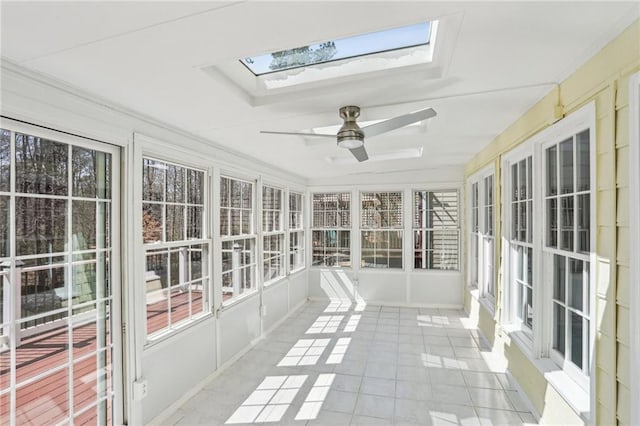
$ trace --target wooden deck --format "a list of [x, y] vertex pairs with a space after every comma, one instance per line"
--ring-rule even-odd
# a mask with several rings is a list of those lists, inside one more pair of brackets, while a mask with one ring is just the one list
[[[71, 397], [74, 414], [85, 409], [97, 400], [99, 383], [111, 389], [111, 352], [106, 350], [107, 368], [98, 368], [97, 352], [98, 348], [96, 322], [91, 322], [71, 329], [66, 325], [23, 339], [15, 353], [16, 365], [16, 425], [48, 425], [63, 421], [68, 417]], [[175, 324], [189, 318], [190, 313], [189, 308], [191, 297], [191, 316], [202, 312], [202, 293], [198, 291], [186, 292], [175, 291], [171, 296], [171, 323]], [[165, 299], [147, 306], [147, 328], [149, 333], [160, 330], [168, 325], [169, 318], [168, 301]], [[5, 351], [0, 354], [0, 392], [6, 392], [11, 386], [10, 351]], [[74, 417], [74, 424], [96, 424], [99, 408], [95, 406], [81, 414]], [[9, 424], [10, 393], [0, 394], [0, 425]], [[108, 422], [111, 417], [111, 399], [105, 400]], [[23, 384], [37, 377], [42, 376], [29, 384]], [[107, 397], [104, 392], [99, 398]], [[70, 368], [70, 358], [74, 360]], [[74, 381], [70, 387], [71, 376]]]
[[[98, 374], [104, 386], [111, 387], [110, 367], [103, 368], [98, 372], [96, 323], [85, 324], [71, 329], [71, 354], [69, 348], [69, 328], [65, 325], [47, 332], [24, 339], [16, 351], [16, 380], [18, 384], [16, 391], [16, 423], [20, 425], [41, 425], [57, 423], [68, 417], [72, 387], [74, 414], [96, 401], [98, 390]], [[0, 356], [0, 389], [5, 392], [10, 386], [10, 351], [4, 351]], [[0, 424], [8, 424], [10, 403], [9, 392], [0, 396]], [[95, 406], [74, 419], [74, 424], [95, 424], [98, 412]], [[43, 375], [38, 379], [25, 385], [21, 384], [39, 375]], [[110, 365], [111, 355], [107, 349], [107, 365]], [[73, 357], [73, 367], [69, 367], [69, 356]], [[73, 386], [69, 386], [70, 376], [73, 376]], [[109, 419], [111, 403], [107, 401]]]
[[[169, 319], [168, 299], [166, 298], [153, 303], [147, 304], [147, 334], [151, 334], [168, 327], [170, 319], [172, 326], [190, 317], [189, 306], [190, 297], [188, 291], [184, 291], [174, 290], [171, 295], [171, 316]], [[203, 311], [202, 300], [203, 296], [201, 291], [191, 291], [191, 316], [196, 315]]]

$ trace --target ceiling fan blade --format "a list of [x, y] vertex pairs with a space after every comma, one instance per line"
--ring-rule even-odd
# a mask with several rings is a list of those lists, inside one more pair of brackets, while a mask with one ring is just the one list
[[294, 132], [290, 132], [270, 131], [260, 131], [260, 133], [267, 134], [291, 135], [310, 137], [325, 137], [336, 138], [336, 134], [322, 134], [312, 133]]
[[361, 162], [365, 161], [369, 158], [367, 153], [364, 147], [364, 145], [360, 145], [362, 146], [356, 148], [350, 149], [350, 151], [359, 162]]
[[371, 137], [403, 127], [413, 123], [427, 119], [435, 116], [436, 112], [431, 108], [421, 110], [392, 118], [378, 123], [363, 127], [360, 129], [365, 133], [365, 137]]

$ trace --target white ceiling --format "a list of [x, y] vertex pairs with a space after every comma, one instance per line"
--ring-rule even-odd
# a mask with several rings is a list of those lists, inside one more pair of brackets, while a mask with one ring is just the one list
[[[31, 69], [54, 76], [84, 90], [227, 147], [308, 178], [331, 177], [368, 172], [387, 172], [463, 165], [554, 86], [545, 83], [560, 82], [640, 15], [638, 2], [396, 2], [80, 2], [1, 2], [1, 57]], [[214, 78], [203, 69], [250, 56], [347, 36], [434, 19], [451, 20], [457, 24], [437, 48], [445, 50], [439, 79], [418, 69], [404, 73], [391, 72], [311, 90], [299, 89], [288, 95], [257, 104], [223, 78]], [[425, 126], [403, 129], [365, 141], [370, 156], [396, 150], [423, 147], [423, 158], [346, 164], [325, 162], [326, 157], [350, 157], [350, 153], [337, 147], [333, 140], [310, 143], [297, 136], [260, 135], [259, 130], [294, 131], [339, 123], [338, 107], [351, 103], [362, 107], [361, 121], [387, 118], [431, 106], [439, 113]], [[522, 89], [440, 99], [450, 95], [489, 91], [518, 86], [533, 86]]]

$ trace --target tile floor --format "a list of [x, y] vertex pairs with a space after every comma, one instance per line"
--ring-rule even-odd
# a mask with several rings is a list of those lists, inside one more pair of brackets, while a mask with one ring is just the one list
[[276, 424], [290, 425], [366, 425], [389, 424], [452, 425], [512, 425], [535, 424], [534, 418], [506, 378], [504, 359], [490, 352], [476, 330], [465, 327], [468, 322], [463, 311], [455, 310], [370, 306], [360, 306], [339, 302], [310, 302], [299, 309], [285, 322], [176, 411], [164, 424], [171, 425]]

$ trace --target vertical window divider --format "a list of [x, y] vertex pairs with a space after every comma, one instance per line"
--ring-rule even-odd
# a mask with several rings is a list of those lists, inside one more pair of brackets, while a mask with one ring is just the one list
[[359, 285], [359, 273], [362, 268], [360, 259], [362, 258], [361, 236], [362, 232], [361, 213], [361, 206], [360, 191], [356, 188], [352, 188], [350, 192], [351, 196], [351, 210], [350, 214], [351, 226], [350, 245], [351, 243], [351, 265], [354, 275], [353, 279], [355, 284], [354, 289]]
[[[210, 287], [212, 291], [209, 304], [217, 319], [219, 315], [219, 310], [222, 306], [222, 271], [221, 262], [215, 262], [215, 253], [222, 253], [222, 247], [220, 227], [220, 180], [221, 178], [219, 168], [210, 166], [209, 171], [210, 178], [209, 179], [210, 184], [208, 193], [212, 195], [209, 199], [209, 207], [211, 212], [209, 220], [210, 226], [209, 235], [212, 240], [212, 249], [209, 255], [209, 259], [211, 267], [212, 278], [210, 281]], [[217, 215], [212, 213], [217, 211]]]
[[281, 207], [281, 224], [284, 234], [282, 250], [284, 254], [282, 261], [283, 261], [284, 276], [288, 277], [291, 271], [291, 267], [289, 259], [290, 257], [290, 236], [291, 232], [290, 227], [290, 188], [282, 188]]

